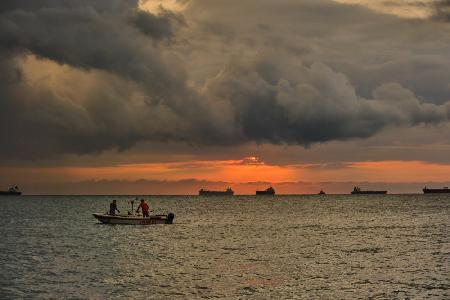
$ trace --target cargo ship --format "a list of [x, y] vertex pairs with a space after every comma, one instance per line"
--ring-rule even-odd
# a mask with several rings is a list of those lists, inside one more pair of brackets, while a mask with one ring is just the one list
[[228, 188], [224, 191], [216, 191], [201, 189], [199, 191], [199, 195], [202, 196], [230, 196], [234, 195], [234, 191], [230, 188]]
[[429, 188], [425, 187], [423, 190], [424, 195], [425, 194], [442, 193], [450, 193], [450, 189], [448, 187], [433, 189], [435, 188]]
[[387, 191], [379, 191], [373, 190], [375, 191], [367, 190], [365, 191], [360, 189], [359, 187], [354, 187], [353, 192], [352, 190], [351, 194], [365, 194], [363, 195], [370, 194], [387, 194]]
[[18, 187], [16, 186], [14, 187], [10, 187], [8, 191], [0, 191], [0, 195], [11, 196], [19, 196], [23, 193], [20, 192]]
[[275, 191], [273, 187], [270, 187], [262, 191], [258, 191], [257, 189], [256, 194], [257, 195], [275, 195]]

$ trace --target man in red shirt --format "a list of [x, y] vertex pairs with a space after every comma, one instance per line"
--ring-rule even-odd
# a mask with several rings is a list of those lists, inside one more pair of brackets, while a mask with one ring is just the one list
[[145, 199], [141, 199], [141, 201], [136, 211], [138, 213], [141, 208], [142, 210], [143, 217], [149, 217], [149, 208], [148, 204], [143, 200]]

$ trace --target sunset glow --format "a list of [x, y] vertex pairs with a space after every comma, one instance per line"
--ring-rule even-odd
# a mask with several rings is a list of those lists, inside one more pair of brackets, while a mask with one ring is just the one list
[[137, 190], [136, 182], [140, 180], [139, 192], [154, 192], [162, 181], [166, 186], [160, 193], [195, 193], [199, 187], [235, 185], [238, 192], [250, 192], [259, 186], [277, 185], [280, 192], [316, 192], [322, 188], [345, 192], [354, 183], [389, 185], [401, 192], [417, 192], [420, 185], [435, 183], [439, 186], [450, 180], [450, 140], [450, 100], [449, 1], [417, 0], [244, 1], [152, 0], [126, 1], [45, 1], [8, 1], [0, 5], [0, 79], [0, 135], [3, 142], [0, 148], [0, 191], [16, 184], [29, 193], [123, 193]]
[[[88, 180], [123, 180], [131, 183], [140, 180], [161, 180], [172, 182], [187, 180], [206, 181], [205, 185], [223, 182], [220, 186], [233, 185], [237, 193], [253, 193], [257, 186], [273, 185], [278, 186], [285, 192], [296, 193], [311, 192], [300, 187], [295, 187], [295, 182], [305, 182], [316, 183], [316, 189], [320, 187], [320, 182], [353, 182], [406, 183], [450, 181], [450, 165], [433, 164], [419, 161], [389, 161], [367, 162], [353, 162], [344, 164], [339, 167], [329, 167], [319, 164], [313, 165], [309, 164], [281, 166], [272, 165], [260, 162], [256, 164], [244, 163], [248, 158], [241, 160], [213, 161], [193, 161], [170, 163], [156, 163], [121, 165], [105, 167], [79, 167], [27, 168], [27, 176], [23, 178], [23, 168], [0, 168], [0, 172], [9, 174], [10, 181], [25, 179], [32, 185], [47, 181], [58, 182], [80, 182]], [[189, 194], [196, 194], [199, 184], [193, 184], [190, 188], [186, 187]], [[267, 183], [258, 185], [252, 184], [259, 182]], [[153, 193], [159, 193], [153, 188]]]
[[0, 0], [0, 271], [0, 299], [323, 299], [449, 299], [450, 191], [450, 0]]

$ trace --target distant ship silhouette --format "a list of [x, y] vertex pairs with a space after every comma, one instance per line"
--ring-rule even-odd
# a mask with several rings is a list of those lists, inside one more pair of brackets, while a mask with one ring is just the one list
[[256, 195], [275, 195], [275, 191], [273, 187], [270, 187], [265, 190], [261, 191], [257, 190], [256, 193]]
[[229, 187], [224, 191], [217, 191], [202, 189], [199, 190], [199, 195], [202, 196], [215, 196], [230, 195], [234, 195], [234, 191]]
[[361, 190], [360, 187], [355, 186], [351, 194], [387, 194], [387, 191], [368, 190]]
[[434, 188], [429, 188], [425, 187], [423, 190], [424, 195], [425, 194], [440, 193], [450, 193], [450, 189], [448, 187], [440, 188], [432, 189]]

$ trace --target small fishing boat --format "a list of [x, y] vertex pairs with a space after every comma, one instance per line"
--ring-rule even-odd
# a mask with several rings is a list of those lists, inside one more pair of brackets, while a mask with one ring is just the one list
[[97, 213], [94, 213], [93, 216], [102, 223], [106, 224], [129, 225], [144, 225], [167, 224], [173, 224], [173, 220], [175, 216], [172, 212], [167, 215], [152, 215], [148, 217], [144, 217], [141, 215], [113, 215]]

